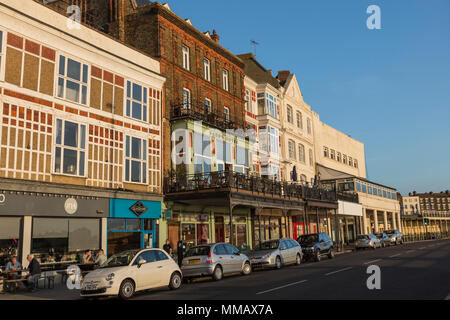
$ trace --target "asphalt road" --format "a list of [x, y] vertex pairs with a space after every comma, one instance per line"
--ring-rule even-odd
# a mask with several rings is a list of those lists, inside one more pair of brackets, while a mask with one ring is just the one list
[[[332, 259], [324, 258], [319, 262], [308, 262], [298, 266], [289, 266], [278, 270], [254, 271], [250, 276], [229, 276], [218, 282], [210, 280], [205, 280], [190, 284], [185, 284], [177, 291], [163, 290], [139, 294], [133, 299], [196, 300], [260, 300], [271, 299], [279, 300], [340, 299], [426, 299], [440, 300], [450, 299], [450, 240], [440, 240], [442, 241], [422, 242], [402, 245], [373, 250], [365, 250], [339, 255]], [[367, 268], [371, 265], [376, 265], [380, 267], [381, 275], [381, 289], [368, 290], [366, 282], [371, 275], [367, 273]]]
[[[450, 300], [450, 240], [441, 240], [414, 243], [373, 250], [366, 250], [337, 255], [334, 259], [323, 258], [320, 262], [307, 262], [297, 266], [288, 266], [278, 270], [254, 271], [250, 276], [229, 276], [218, 282], [203, 278], [191, 284], [184, 284], [180, 289], [173, 291], [165, 288], [138, 293], [132, 300], [260, 300], [279, 300], [338, 299], [342, 300], [367, 299], [417, 299]], [[0, 300], [79, 300], [79, 291], [62, 288], [46, 289], [33, 293], [19, 293], [15, 295], [6, 294], [0, 295]], [[367, 273], [367, 268], [372, 265], [379, 265], [381, 273], [381, 289], [369, 290], [366, 284], [367, 280], [371, 275]]]

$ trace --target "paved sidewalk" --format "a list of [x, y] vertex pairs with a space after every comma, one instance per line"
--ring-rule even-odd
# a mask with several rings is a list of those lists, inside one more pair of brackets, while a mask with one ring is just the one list
[[34, 292], [29, 292], [23, 287], [19, 288], [16, 293], [8, 293], [0, 292], [0, 301], [3, 300], [74, 300], [80, 298], [80, 291], [75, 289], [70, 291], [65, 285], [59, 284], [55, 284], [54, 289], [38, 289]]

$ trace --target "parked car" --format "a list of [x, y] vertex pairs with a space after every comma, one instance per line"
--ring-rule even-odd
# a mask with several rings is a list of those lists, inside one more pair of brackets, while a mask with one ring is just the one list
[[130, 250], [119, 253], [112, 256], [97, 269], [87, 274], [82, 281], [80, 295], [84, 298], [103, 296], [118, 296], [123, 299], [129, 299], [138, 291], [167, 286], [171, 289], [177, 289], [181, 286], [182, 280], [182, 274], [180, 269], [176, 262], [162, 250], [158, 249], [147, 249], [143, 250]]
[[238, 250], [235, 246], [225, 243], [216, 243], [214, 244], [206, 244], [192, 247], [188, 249], [185, 256], [182, 261], [181, 269], [183, 273], [183, 277], [188, 281], [192, 278], [197, 277], [210, 276], [217, 281], [222, 279], [224, 275], [236, 273], [240, 273], [244, 275], [249, 275], [252, 270], [249, 258]]
[[318, 233], [314, 234], [303, 235], [296, 240], [302, 246], [303, 256], [306, 260], [310, 259], [314, 259], [316, 261], [320, 261], [322, 256], [326, 255], [330, 259], [334, 258], [333, 242], [327, 233]]
[[284, 265], [293, 264], [299, 265], [302, 260], [302, 250], [300, 245], [295, 240], [287, 238], [275, 239], [261, 242], [253, 251], [249, 252], [249, 255], [252, 267], [273, 267], [279, 269]]
[[397, 230], [389, 230], [384, 232], [390, 237], [391, 243], [392, 244], [398, 245], [399, 244], [403, 244], [403, 234]]
[[355, 248], [356, 250], [360, 249], [373, 248], [371, 249], [381, 248], [382, 245], [380, 239], [375, 236], [376, 235], [370, 234], [366, 234], [362, 235], [358, 235], [356, 239]]
[[383, 232], [384, 233], [378, 233], [374, 235], [380, 240], [382, 248], [383, 247], [390, 246], [391, 244], [391, 239], [387, 234]]

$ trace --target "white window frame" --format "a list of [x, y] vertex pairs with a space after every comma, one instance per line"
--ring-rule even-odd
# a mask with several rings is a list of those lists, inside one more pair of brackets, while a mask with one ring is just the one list
[[[189, 109], [191, 104], [191, 91], [189, 89], [185, 88], [182, 89], [183, 109]], [[185, 95], [185, 91], [187, 94], [187, 100], [186, 102]]]
[[211, 75], [210, 60], [206, 58], [204, 58], [204, 79], [209, 82], [211, 81]]
[[293, 110], [292, 106], [289, 105], [288, 104], [286, 110], [287, 110], [286, 114], [287, 112], [287, 122], [293, 124]]
[[[126, 87], [124, 88], [125, 100], [124, 98], [125, 104], [125, 111], [124, 113], [126, 117], [134, 120], [141, 121], [147, 123], [149, 122], [149, 88], [142, 84], [138, 82], [126, 79]], [[142, 118], [140, 119], [132, 116], [133, 106], [133, 102], [141, 105], [141, 112]], [[142, 100], [137, 100], [133, 98], [133, 85], [140, 86], [142, 91], [141, 94]], [[130, 97], [128, 97], [128, 87], [130, 84]], [[129, 115], [128, 112], [128, 107], [129, 109]]]
[[230, 111], [228, 107], [224, 106], [223, 115], [224, 113], [224, 119], [228, 121], [230, 121]]
[[207, 98], [205, 98], [205, 107], [207, 111], [207, 112], [211, 113], [212, 111], [212, 103], [211, 99]]
[[[88, 141], [87, 131], [88, 125], [85, 123], [75, 121], [72, 119], [64, 119], [56, 116], [54, 124], [55, 132], [53, 140], [54, 142], [52, 150], [52, 173], [59, 175], [66, 175], [80, 177], [87, 177], [88, 169], [87, 163]], [[78, 135], [77, 140], [78, 144], [76, 147], [64, 145], [65, 122], [70, 122], [76, 124], [78, 127]], [[72, 150], [77, 152], [76, 173], [67, 173], [63, 172], [64, 164], [64, 149]], [[56, 170], [56, 151], [58, 147], [60, 150], [60, 170], [58, 173]], [[61, 121], [61, 142], [57, 144], [58, 130], [58, 121]], [[80, 175], [80, 162], [82, 155], [81, 153], [84, 153], [83, 166], [83, 175]], [[84, 126], [84, 148], [81, 147], [82, 141], [82, 130]]]
[[223, 69], [222, 72], [222, 76], [223, 88], [225, 91], [229, 91], [229, 79], [228, 70]]
[[[127, 183], [147, 185], [148, 183], [148, 173], [149, 169], [148, 164], [148, 139], [144, 137], [129, 135], [126, 134], [124, 138], [125, 138], [124, 145], [125, 149], [123, 155], [124, 153], [124, 160], [123, 181]], [[143, 153], [141, 159], [135, 158], [132, 157], [132, 139], [134, 138], [140, 140], [140, 146]], [[141, 176], [139, 182], [132, 181], [132, 161], [138, 162], [140, 165]], [[128, 176], [128, 180], [126, 179], [127, 169], [126, 164], [129, 160]], [[129, 154], [127, 157], [127, 142], [129, 142]], [[142, 168], [145, 163], [145, 169]], [[145, 179], [145, 181], [142, 180]]]
[[301, 112], [299, 111], [296, 112], [297, 127], [302, 130], [303, 130], [303, 116]]
[[3, 36], [7, 33], [5, 31], [0, 29], [0, 80], [3, 81], [4, 81], [5, 68], [4, 69], [5, 61], [5, 55], [6, 45], [5, 36]]
[[288, 140], [288, 152], [289, 158], [294, 159], [296, 159], [295, 142], [292, 140]]
[[299, 155], [299, 161], [303, 163], [306, 163], [306, 159], [305, 148], [303, 144], [299, 143], [298, 147]]
[[[55, 79], [56, 84], [55, 87], [55, 96], [61, 99], [75, 103], [88, 106], [90, 103], [90, 65], [77, 58], [73, 58], [72, 56], [62, 53], [58, 54], [57, 68], [54, 69], [56, 74]], [[72, 99], [67, 98], [67, 80], [80, 86], [79, 97], [78, 101], [70, 100]], [[69, 59], [80, 64], [80, 80], [73, 79], [67, 76], [69, 61]], [[65, 58], [64, 59], [64, 75], [60, 74], [61, 57]], [[59, 95], [60, 80], [63, 80], [63, 91], [62, 96]], [[86, 89], [86, 100], [84, 104], [82, 100], [83, 96], [83, 87], [87, 88]], [[86, 76], [86, 82], [83, 81], [84, 67], [85, 66], [87, 67]]]
[[245, 93], [246, 109], [247, 111], [252, 113], [252, 108], [251, 91], [249, 89], [245, 89]]
[[183, 68], [189, 71], [190, 71], [190, 50], [188, 46], [184, 45], [182, 45], [182, 64]]

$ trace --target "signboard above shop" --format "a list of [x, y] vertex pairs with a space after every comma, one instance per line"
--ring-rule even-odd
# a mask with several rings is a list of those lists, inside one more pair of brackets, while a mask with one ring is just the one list
[[154, 219], [161, 219], [161, 202], [139, 200], [117, 199], [110, 199], [110, 211], [109, 218], [131, 218]]
[[43, 193], [35, 192], [21, 192], [9, 191], [0, 194], [0, 215], [17, 216], [40, 216], [45, 217], [49, 216], [58, 217], [97, 217], [95, 218], [107, 217], [109, 212], [109, 199], [105, 198], [90, 197], [69, 195]]

